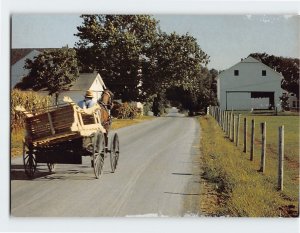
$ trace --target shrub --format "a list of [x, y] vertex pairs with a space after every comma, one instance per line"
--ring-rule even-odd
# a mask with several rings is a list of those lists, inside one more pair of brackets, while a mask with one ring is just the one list
[[116, 118], [121, 119], [128, 119], [128, 118], [132, 119], [137, 117], [141, 115], [140, 109], [136, 107], [132, 106], [126, 102], [121, 104], [117, 102], [114, 102], [114, 105], [111, 111], [111, 115]]

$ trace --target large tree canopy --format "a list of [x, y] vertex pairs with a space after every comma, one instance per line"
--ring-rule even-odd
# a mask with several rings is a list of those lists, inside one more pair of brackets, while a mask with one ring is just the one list
[[83, 24], [77, 28], [79, 32], [75, 35], [79, 37], [79, 42], [75, 45], [82, 70], [87, 71], [97, 70], [102, 76], [108, 87], [115, 93], [116, 97], [124, 101], [137, 100], [144, 100], [158, 95], [163, 97], [168, 90], [170, 99], [174, 99], [177, 91], [178, 96], [175, 99], [183, 102], [189, 100], [193, 101], [193, 105], [197, 105], [197, 101], [201, 101], [203, 106], [209, 102], [208, 98], [215, 96], [210, 89], [213, 85], [212, 75], [206, 67], [209, 61], [209, 57], [200, 47], [197, 42], [196, 38], [188, 34], [180, 35], [174, 32], [170, 34], [161, 31], [157, 21], [149, 16], [145, 15], [82, 15]]
[[124, 100], [138, 100], [140, 97], [142, 64], [148, 56], [148, 52], [150, 47], [157, 36], [157, 21], [146, 15], [82, 15], [83, 21], [83, 25], [77, 27], [78, 31], [75, 35], [79, 37], [79, 41], [76, 45], [77, 52], [83, 71], [88, 71], [97, 70], [102, 76], [108, 87], [116, 94], [116, 98], [120, 98]]
[[66, 47], [61, 49], [47, 50], [40, 54], [32, 60], [27, 59], [24, 68], [29, 69], [28, 75], [23, 78], [21, 82], [16, 85], [16, 88], [21, 89], [31, 89], [37, 91], [43, 89], [47, 90], [50, 95], [56, 94], [56, 103], [59, 93], [64, 90], [68, 90], [79, 74], [77, 63], [76, 53], [74, 49], [70, 49]]
[[200, 87], [196, 85], [201, 77], [201, 70], [203, 66], [206, 66], [209, 61], [208, 55], [203, 52], [197, 43], [196, 39], [188, 34], [184, 35], [179, 35], [175, 33], [168, 34], [164, 33], [160, 33], [157, 39], [153, 44], [151, 48], [151, 52], [149, 56], [149, 60], [145, 62], [143, 68], [146, 72], [143, 73], [143, 83], [145, 83], [144, 87], [145, 91], [149, 93], [153, 92], [164, 91], [171, 87], [181, 87], [185, 90], [195, 90]]
[[249, 55], [259, 60], [276, 71], [280, 73], [284, 76], [284, 80], [282, 82], [282, 88], [288, 91], [296, 94], [299, 99], [299, 59], [297, 58], [289, 58], [280, 56], [280, 57], [263, 53], [253, 53]]

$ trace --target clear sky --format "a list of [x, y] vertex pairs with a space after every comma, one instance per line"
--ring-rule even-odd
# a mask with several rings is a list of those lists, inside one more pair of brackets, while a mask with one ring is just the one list
[[[196, 38], [200, 46], [210, 57], [211, 61], [207, 67], [220, 70], [228, 68], [253, 52], [264, 52], [278, 56], [299, 57], [299, 16], [283, 15], [181, 15], [169, 15], [153, 15], [156, 19], [160, 21], [159, 25], [163, 31], [170, 32], [174, 31], [180, 34], [184, 34], [188, 33]], [[78, 14], [12, 14], [12, 48], [59, 48], [66, 45], [73, 47], [78, 38], [73, 35], [77, 32], [76, 27], [80, 25], [82, 21]]]

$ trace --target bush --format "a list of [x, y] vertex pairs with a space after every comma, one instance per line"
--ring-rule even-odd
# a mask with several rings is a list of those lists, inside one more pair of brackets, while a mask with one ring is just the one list
[[36, 110], [40, 108], [45, 108], [45, 107], [53, 105], [52, 97], [48, 96], [43, 96], [41, 95], [36, 92], [30, 91], [22, 91], [15, 89], [11, 91], [11, 130], [14, 129], [24, 127], [24, 116], [21, 112], [15, 111], [15, 107], [19, 105], [24, 107], [27, 111], [31, 112]]
[[128, 119], [128, 118], [132, 119], [137, 117], [141, 115], [141, 111], [139, 108], [132, 106], [126, 102], [121, 104], [117, 102], [114, 102], [114, 105], [111, 111], [111, 115], [116, 118], [121, 119]]

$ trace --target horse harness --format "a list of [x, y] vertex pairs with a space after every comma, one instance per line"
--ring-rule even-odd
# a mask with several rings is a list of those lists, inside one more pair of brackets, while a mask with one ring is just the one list
[[103, 122], [101, 122], [103, 126], [103, 127], [108, 126], [110, 126], [112, 122], [112, 120], [111, 115], [109, 110], [111, 109], [112, 105], [112, 101], [111, 94], [109, 92], [105, 91], [104, 92], [103, 94], [107, 94], [109, 97], [108, 105], [107, 103], [106, 105], [103, 101], [103, 97], [99, 102], [100, 106], [103, 107], [108, 114], [108, 120]]

